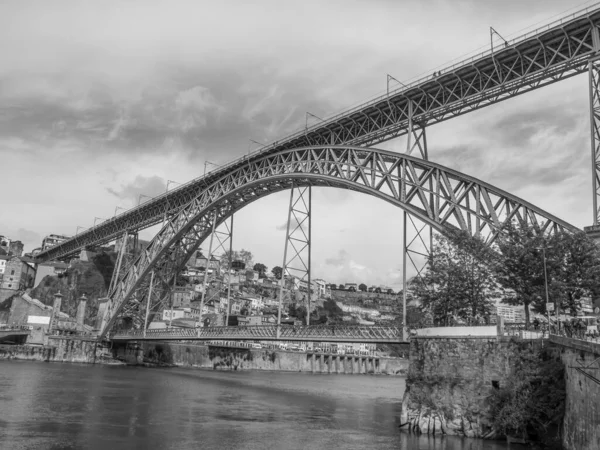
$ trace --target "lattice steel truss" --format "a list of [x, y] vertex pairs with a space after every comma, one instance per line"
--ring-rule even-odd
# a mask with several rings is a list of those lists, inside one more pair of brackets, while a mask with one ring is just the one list
[[584, 10], [566, 19], [510, 41], [504, 49], [484, 53], [441, 70], [434, 75], [423, 78], [328, 119], [263, 148], [255, 154], [243, 157], [208, 174], [117, 216], [37, 255], [37, 262], [66, 257], [84, 247], [109, 242], [127, 231], [143, 229], [160, 222], [165, 213], [176, 214], [226, 173], [261, 160], [265, 156], [278, 153], [286, 149], [301, 148], [308, 145], [323, 146], [336, 144], [357, 145], [373, 145], [407, 133], [410, 129], [409, 119], [426, 126], [478, 109], [589, 70], [589, 61], [596, 56], [597, 50], [592, 41], [600, 23], [600, 10], [594, 8]]
[[591, 145], [592, 167], [592, 191], [594, 218], [593, 219], [593, 226], [597, 227], [600, 223], [600, 214], [598, 202], [600, 195], [600, 60], [589, 61], [590, 100]]
[[326, 186], [350, 189], [375, 196], [399, 207], [441, 232], [456, 228], [482, 237], [490, 246], [507, 222], [515, 221], [536, 227], [540, 233], [553, 233], [559, 230], [577, 230], [577, 228], [510, 194], [474, 178], [431, 162], [387, 151], [357, 147], [327, 147], [287, 150], [251, 161], [240, 167], [233, 168], [209, 186], [170, 219], [145, 249], [110, 294], [102, 330], [103, 335], [113, 326], [119, 313], [135, 294], [140, 298], [145, 298], [150, 272], [153, 268], [161, 282], [154, 289], [163, 290], [211, 231], [212, 220], [215, 214], [217, 226], [238, 210], [258, 199], [277, 191], [289, 189], [293, 186]]
[[290, 296], [294, 295], [293, 291], [296, 287], [300, 292], [303, 285], [307, 285], [307, 292], [303, 303], [307, 311], [306, 320], [306, 325], [310, 325], [311, 297], [311, 218], [312, 190], [310, 186], [291, 187], [290, 197], [282, 271], [282, 277], [279, 295], [278, 324], [280, 322], [286, 276], [291, 284]]
[[[231, 268], [233, 249], [232, 250], [233, 240], [233, 214], [229, 219], [222, 222], [223, 223], [212, 232], [210, 243], [208, 261], [205, 271], [207, 275], [211, 260], [215, 259], [219, 261], [219, 270], [222, 274], [225, 270], [227, 274], [227, 306], [225, 323], [228, 324], [229, 316], [231, 309]], [[202, 297], [201, 310], [204, 303], [212, 300], [217, 297], [220, 298], [222, 286], [221, 286], [210, 294], [207, 298], [204, 292]], [[225, 253], [229, 255], [227, 264], [227, 268], [222, 265], [223, 256], [214, 256], [226, 254]], [[205, 278], [204, 287], [206, 290], [206, 276]]]
[[257, 340], [314, 341], [347, 342], [397, 343], [402, 341], [402, 334], [400, 328], [388, 326], [350, 326], [338, 325], [286, 326], [268, 325], [266, 326], [222, 327], [206, 327], [199, 329], [175, 329], [169, 330], [161, 329], [149, 330], [145, 333], [141, 330], [130, 330], [115, 333], [110, 339], [118, 341], [145, 340], [220, 340], [224, 339], [233, 340]]

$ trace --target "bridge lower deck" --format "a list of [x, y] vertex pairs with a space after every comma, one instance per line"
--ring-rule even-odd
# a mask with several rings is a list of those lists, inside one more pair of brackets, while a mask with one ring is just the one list
[[119, 331], [109, 338], [114, 341], [167, 340], [198, 340], [202, 341], [217, 340], [235, 340], [277, 341], [363, 343], [403, 343], [402, 329], [398, 327], [378, 326], [292, 326], [262, 325], [260, 326], [216, 327], [204, 327], [192, 329], [165, 329], [137, 330]]

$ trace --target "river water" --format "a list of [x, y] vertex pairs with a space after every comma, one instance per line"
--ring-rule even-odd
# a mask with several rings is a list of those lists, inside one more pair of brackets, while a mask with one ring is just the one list
[[27, 449], [171, 449], [175, 450], [192, 449], [404, 449], [427, 450], [502, 450], [509, 448], [505, 443], [450, 437], [441, 438], [417, 437], [398, 431], [400, 404], [405, 385], [402, 377], [263, 372], [221, 372], [177, 368], [171, 369], [154, 369], [118, 366], [84, 365], [13, 361], [0, 361], [0, 449], [14, 450]]

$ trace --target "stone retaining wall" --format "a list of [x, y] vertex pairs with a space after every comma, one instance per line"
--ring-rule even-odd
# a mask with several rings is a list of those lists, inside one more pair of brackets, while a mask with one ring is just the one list
[[497, 431], [492, 428], [492, 420], [488, 398], [493, 389], [503, 386], [510, 372], [516, 351], [514, 342], [507, 338], [473, 337], [457, 337], [440, 338], [417, 337], [410, 340], [410, 365], [401, 412], [401, 425], [412, 432], [445, 435], [457, 435], [492, 439], [498, 437]]
[[561, 348], [561, 358], [565, 366], [566, 395], [564, 420], [563, 425], [563, 447], [567, 450], [600, 450], [600, 344], [574, 339], [552, 335], [550, 340]]

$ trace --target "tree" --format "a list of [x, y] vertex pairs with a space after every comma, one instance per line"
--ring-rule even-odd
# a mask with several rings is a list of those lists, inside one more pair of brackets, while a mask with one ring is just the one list
[[366, 292], [368, 288], [366, 284], [362, 283], [358, 286], [358, 287], [360, 291], [365, 292]]
[[341, 290], [345, 290], [345, 285], [343, 284], [339, 284], [339, 285], [338, 289]]
[[498, 296], [497, 287], [492, 268], [489, 264], [491, 253], [483, 241], [464, 232], [458, 232], [448, 236], [436, 235], [432, 252], [429, 258], [427, 267], [423, 277], [411, 281], [411, 291], [420, 299], [423, 309], [430, 312], [433, 317], [434, 322], [446, 325], [450, 324], [451, 318], [467, 320], [489, 316], [493, 307], [492, 298]]
[[222, 254], [220, 258], [220, 263], [222, 268], [226, 268], [229, 267], [230, 262], [238, 260], [243, 261], [247, 268], [252, 266], [253, 256], [251, 252], [244, 249], [239, 251], [235, 251], [231, 252], [227, 251]]
[[279, 266], [276, 266], [271, 269], [272, 274], [274, 275], [276, 279], [281, 280], [282, 276], [283, 269]]
[[500, 283], [508, 292], [503, 301], [510, 304], [524, 306], [527, 326], [529, 324], [530, 308], [537, 312], [546, 313], [545, 299], [544, 252], [546, 257], [547, 277], [549, 296], [560, 308], [569, 308], [574, 315], [581, 306], [581, 297], [596, 296], [600, 277], [598, 262], [600, 255], [598, 247], [585, 233], [558, 232], [549, 237], [540, 234], [535, 228], [510, 224], [503, 235], [499, 236], [498, 245], [501, 255], [495, 270]]
[[261, 263], [257, 263], [253, 265], [253, 270], [258, 272], [259, 274], [259, 278], [266, 278], [267, 266]]

